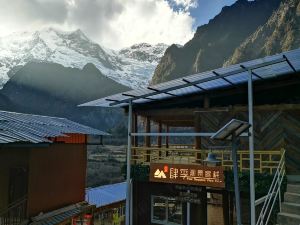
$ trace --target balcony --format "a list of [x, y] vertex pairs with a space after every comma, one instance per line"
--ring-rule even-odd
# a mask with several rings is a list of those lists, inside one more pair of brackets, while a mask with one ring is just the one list
[[[231, 150], [197, 150], [192, 148], [192, 146], [184, 145], [173, 145], [168, 148], [150, 147], [132, 147], [132, 161], [131, 161], [133, 165], [150, 165], [150, 163], [161, 163], [184, 164], [202, 164], [204, 159], [205, 159], [210, 151], [217, 155], [217, 159], [221, 161], [221, 166], [226, 170], [232, 170], [232, 165]], [[284, 150], [280, 149], [281, 150], [255, 150], [254, 159], [254, 163], [255, 167], [254, 169], [256, 173], [264, 173], [273, 174], [275, 171], [283, 154]], [[249, 171], [249, 150], [238, 150], [238, 161], [239, 171], [244, 172]]]

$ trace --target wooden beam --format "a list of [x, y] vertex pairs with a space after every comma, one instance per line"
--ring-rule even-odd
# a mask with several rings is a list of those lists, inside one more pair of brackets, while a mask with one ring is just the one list
[[[177, 118], [183, 119], [181, 118], [188, 118], [193, 117], [195, 112], [202, 112], [200, 113], [209, 112], [226, 112], [233, 111], [240, 112], [247, 111], [248, 109], [246, 105], [238, 105], [236, 106], [221, 107], [201, 108], [197, 107], [193, 108], [183, 108], [161, 109], [153, 109], [142, 111], [136, 111], [137, 114], [144, 116], [149, 116], [156, 119], [156, 120], [165, 118], [167, 117], [168, 119], [172, 118], [176, 119]], [[300, 104], [277, 104], [273, 105], [258, 105], [254, 106], [254, 111], [261, 111], [278, 110], [282, 111], [289, 110], [300, 110]]]
[[[160, 149], [162, 145], [162, 138], [163, 137], [159, 136], [157, 138], [157, 144]], [[158, 123], [158, 133], [162, 133], [162, 123], [160, 120]]]
[[158, 122], [159, 121], [192, 121], [194, 116], [192, 115], [180, 115], [182, 116], [176, 115], [161, 115], [159, 116], [151, 116], [151, 119]]

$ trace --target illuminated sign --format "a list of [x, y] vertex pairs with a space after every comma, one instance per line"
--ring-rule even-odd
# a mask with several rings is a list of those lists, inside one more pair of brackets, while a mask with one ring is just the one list
[[224, 178], [223, 168], [219, 166], [211, 167], [199, 165], [170, 164], [153, 163], [150, 166], [150, 181], [154, 182], [158, 182], [180, 184], [195, 185], [225, 188]]

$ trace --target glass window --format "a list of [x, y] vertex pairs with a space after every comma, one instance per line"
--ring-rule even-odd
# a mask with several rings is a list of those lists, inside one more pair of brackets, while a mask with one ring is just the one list
[[167, 199], [162, 197], [156, 197], [156, 196], [152, 198], [152, 220], [155, 221], [159, 222], [163, 224], [164, 224], [167, 218], [167, 212], [166, 208], [167, 204]]
[[153, 223], [169, 225], [181, 225], [182, 223], [182, 203], [175, 200], [174, 198], [157, 196], [152, 196], [152, 202], [151, 200], [152, 205], [151, 212], [151, 222]]

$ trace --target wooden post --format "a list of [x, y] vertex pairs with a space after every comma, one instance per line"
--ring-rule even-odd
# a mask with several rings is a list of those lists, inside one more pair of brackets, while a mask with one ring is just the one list
[[100, 138], [100, 145], [103, 145], [103, 135], [101, 135]]
[[[150, 133], [151, 131], [151, 122], [150, 117], [146, 117], [145, 131], [146, 133]], [[150, 136], [146, 136], [145, 139], [145, 147], [151, 147], [151, 140]], [[146, 160], [147, 162], [151, 162], [151, 155], [150, 157], [151, 152], [152, 151], [148, 150], [146, 152], [147, 156], [146, 154]]]
[[229, 218], [230, 216], [229, 221], [230, 219], [230, 224], [233, 224], [233, 216], [234, 208], [233, 197], [231, 192], [227, 192], [229, 193], [229, 209], [230, 213]]
[[207, 192], [206, 187], [201, 187], [203, 188], [200, 194], [200, 205], [198, 204], [191, 204], [190, 218], [190, 224], [193, 225], [207, 225]]
[[[195, 112], [194, 117], [194, 131], [197, 133], [201, 132], [201, 117], [199, 112]], [[199, 136], [195, 137], [195, 148], [196, 150], [200, 150], [201, 148], [201, 137], [197, 137]], [[196, 153], [196, 159], [198, 163], [201, 159], [201, 153]]]
[[[133, 164], [136, 164], [137, 162], [138, 157], [137, 155], [137, 151], [135, 147], [138, 147], [138, 136], [133, 136], [135, 137], [131, 137], [131, 141], [132, 145], [134, 148], [132, 148], [132, 160]], [[138, 133], [138, 118], [137, 114], [133, 114], [132, 121], [132, 132], [134, 133]]]
[[[159, 136], [157, 138], [157, 144], [160, 149], [162, 145], [162, 138], [163, 137]], [[158, 123], [158, 133], [162, 133], [162, 124], [160, 120]]]
[[[150, 117], [146, 117], [145, 131], [146, 133], [150, 133], [151, 131], [151, 122]], [[145, 147], [150, 147], [151, 145], [150, 140], [150, 136], [146, 136], [145, 139]]]
[[[195, 113], [194, 122], [194, 130], [196, 133], [201, 132], [201, 120], [200, 113]], [[201, 149], [201, 138], [197, 136], [196, 138], [195, 136], [195, 149]]]
[[[134, 114], [133, 119], [133, 131], [134, 133], [138, 133], [138, 118], [137, 114]], [[133, 139], [133, 146], [136, 147], [138, 146], [138, 136], [134, 136]]]
[[[164, 144], [166, 144], [166, 148], [169, 148], [169, 136], [166, 136], [165, 139], [166, 143]], [[169, 133], [169, 127], [167, 124], [166, 129], [166, 133]]]
[[228, 220], [230, 220], [229, 216], [230, 212], [228, 211], [230, 211], [229, 202], [229, 192], [224, 190], [222, 192], [222, 199], [223, 209], [223, 213], [224, 225], [230, 225], [230, 221]]
[[203, 104], [204, 108], [209, 108], [210, 106], [210, 100], [208, 96], [206, 95], [204, 96], [204, 100]]

